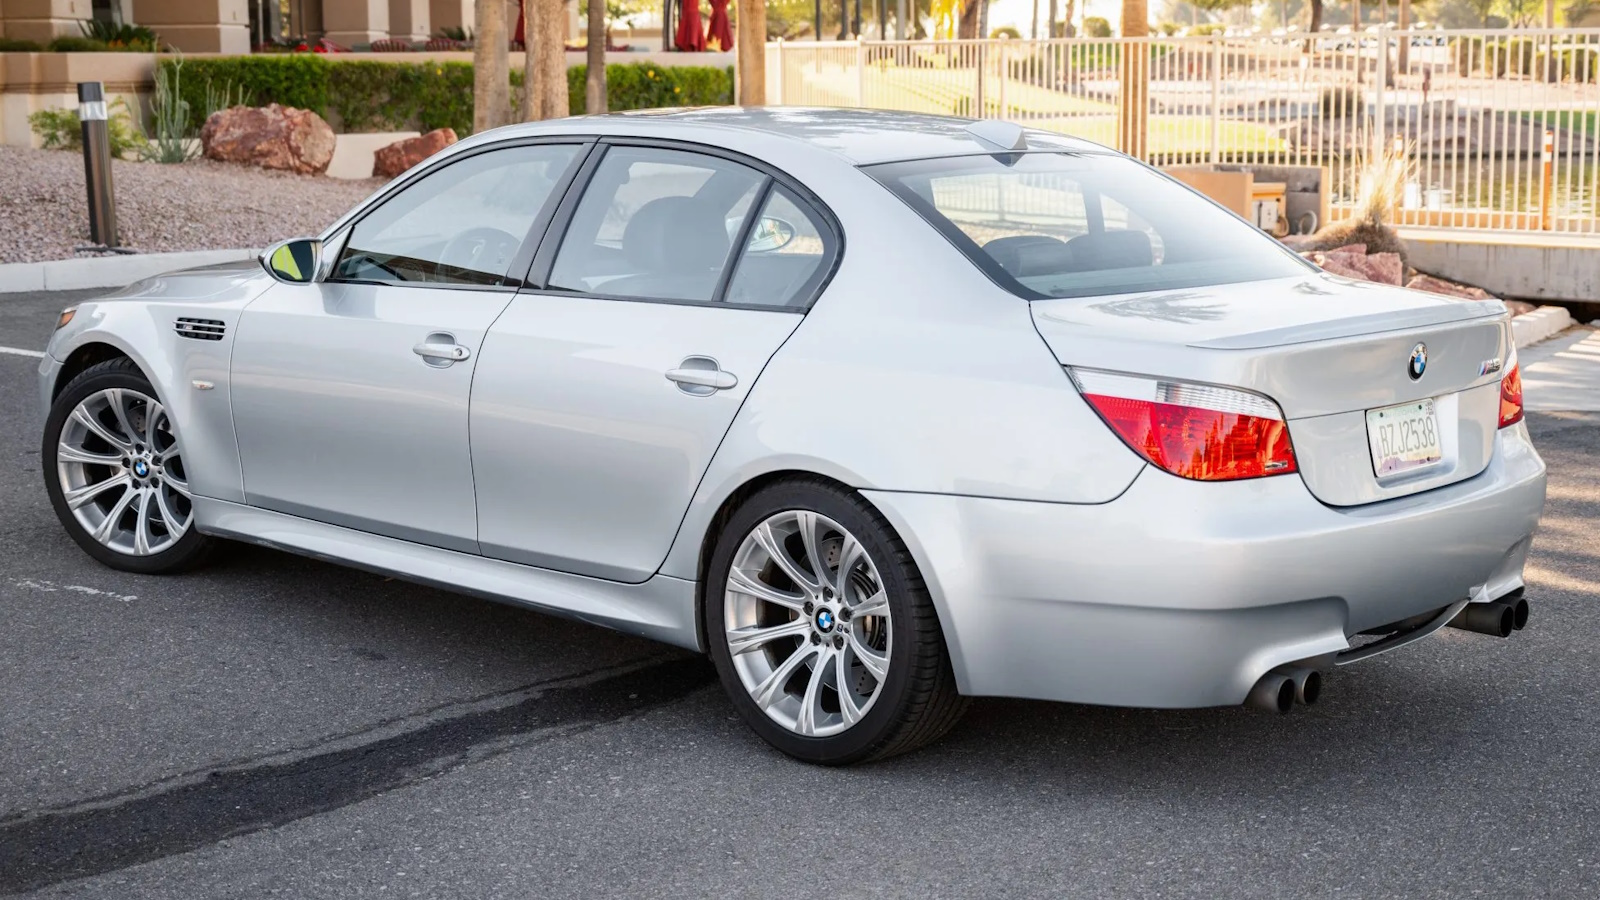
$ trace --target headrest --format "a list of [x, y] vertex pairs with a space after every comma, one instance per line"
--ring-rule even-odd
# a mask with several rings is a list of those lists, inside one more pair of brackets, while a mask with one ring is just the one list
[[1072, 257], [1072, 271], [1084, 271], [1152, 266], [1154, 262], [1152, 247], [1148, 235], [1142, 231], [1120, 230], [1080, 235], [1067, 242], [1066, 246]]
[[648, 272], [667, 273], [690, 273], [708, 270], [722, 265], [727, 256], [730, 245], [723, 217], [707, 203], [692, 197], [672, 196], [652, 200], [641, 206], [625, 227], [621, 247], [628, 261]]

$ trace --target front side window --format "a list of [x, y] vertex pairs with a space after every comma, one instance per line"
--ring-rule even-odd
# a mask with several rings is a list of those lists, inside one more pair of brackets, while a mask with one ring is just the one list
[[751, 207], [766, 186], [766, 175], [736, 162], [692, 152], [654, 148], [611, 147], [595, 171], [569, 225], [549, 278], [549, 288], [612, 297], [704, 302], [713, 300]]
[[1308, 266], [1252, 226], [1183, 187], [1130, 160], [1108, 155], [1030, 153], [971, 156], [872, 166], [866, 170], [925, 217], [1001, 285], [1026, 298], [1079, 297], [1205, 286], [1304, 275]]
[[425, 283], [497, 285], [506, 283], [507, 269], [582, 146], [571, 144], [510, 147], [476, 154], [442, 167], [392, 196], [356, 224], [333, 272], [333, 280], [390, 283]]

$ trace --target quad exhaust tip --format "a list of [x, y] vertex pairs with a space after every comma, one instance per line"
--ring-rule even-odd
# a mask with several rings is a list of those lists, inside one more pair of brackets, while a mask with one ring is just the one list
[[1289, 712], [1296, 702], [1306, 705], [1316, 704], [1321, 692], [1321, 674], [1317, 670], [1298, 666], [1282, 666], [1267, 673], [1256, 683], [1246, 698], [1245, 705], [1281, 714]]

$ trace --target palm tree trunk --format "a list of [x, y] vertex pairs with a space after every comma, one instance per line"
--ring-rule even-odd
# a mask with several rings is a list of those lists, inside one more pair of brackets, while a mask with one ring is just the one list
[[506, 10], [504, 0], [477, 0], [475, 8], [474, 75], [474, 132], [480, 132], [507, 124], [510, 116], [508, 38], [506, 22]]
[[738, 70], [738, 104], [742, 106], [760, 106], [766, 103], [765, 73], [765, 48], [767, 24], [765, 0], [737, 0], [737, 21], [734, 40]]
[[586, 63], [586, 113], [591, 114], [608, 112], [606, 59], [605, 0], [588, 0], [587, 44]]
[[528, 121], [566, 117], [569, 113], [567, 70], [565, 56], [565, 10], [563, 0], [522, 0], [526, 25], [525, 86], [523, 117]]
[[[1147, 146], [1149, 81], [1149, 51], [1144, 43], [1123, 45], [1120, 66], [1121, 85], [1118, 124], [1118, 149], [1136, 158], [1145, 158]], [[1127, 37], [1143, 37], [1149, 34], [1147, 0], [1122, 0], [1122, 36]]]
[[1046, 33], [1047, 38], [1057, 38], [1056, 23], [1059, 12], [1058, 4], [1058, 0], [1049, 0], [1048, 7], [1048, 15]]

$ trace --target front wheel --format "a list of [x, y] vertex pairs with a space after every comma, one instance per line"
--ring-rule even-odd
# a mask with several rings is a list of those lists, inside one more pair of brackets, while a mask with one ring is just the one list
[[887, 757], [923, 746], [950, 730], [964, 711], [933, 605], [910, 554], [884, 518], [859, 495], [820, 481], [796, 481], [770, 486], [751, 496], [728, 521], [718, 540], [708, 575], [705, 615], [711, 654], [722, 681], [746, 722], [769, 743], [797, 759], [840, 766]]
[[178, 571], [197, 565], [210, 552], [213, 541], [196, 531], [187, 464], [180, 438], [150, 382], [130, 359], [104, 361], [82, 372], [60, 393], [47, 418], [41, 454], [47, 491], [60, 521], [74, 540], [93, 558], [113, 568], [147, 575]]

